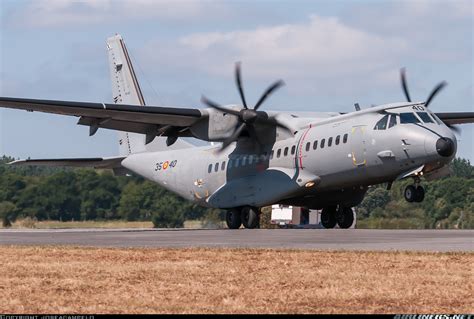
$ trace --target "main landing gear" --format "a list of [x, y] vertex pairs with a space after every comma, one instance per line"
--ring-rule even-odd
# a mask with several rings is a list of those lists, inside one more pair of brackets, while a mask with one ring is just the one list
[[346, 229], [351, 227], [354, 221], [354, 214], [352, 208], [349, 207], [335, 206], [324, 207], [321, 214], [321, 223], [324, 228], [333, 228], [337, 225], [341, 228]]
[[248, 207], [236, 208], [227, 211], [226, 216], [226, 222], [229, 229], [238, 229], [242, 224], [246, 228], [250, 229], [259, 228], [260, 224], [260, 214], [258, 208], [250, 207], [246, 206]]
[[419, 177], [414, 178], [414, 183], [413, 185], [409, 185], [405, 188], [404, 195], [405, 198], [407, 202], [421, 202], [424, 200], [425, 192], [424, 188], [420, 185], [420, 181]]

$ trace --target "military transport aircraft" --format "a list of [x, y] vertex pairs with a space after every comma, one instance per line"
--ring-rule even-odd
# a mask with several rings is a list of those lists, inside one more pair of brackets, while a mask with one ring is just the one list
[[[474, 112], [456, 113], [433, 113], [428, 106], [446, 83], [439, 83], [425, 101], [413, 102], [408, 91], [404, 69], [401, 73], [402, 86], [407, 102], [385, 104], [364, 109], [355, 104], [355, 111], [350, 113], [328, 112], [268, 112], [259, 110], [268, 96], [284, 84], [279, 80], [267, 89], [252, 108], [245, 98], [241, 77], [240, 64], [236, 64], [235, 77], [242, 104], [223, 106], [204, 97], [202, 101], [208, 108], [201, 109], [145, 106], [145, 101], [122, 37], [116, 34], [107, 41], [114, 104], [59, 101], [0, 97], [0, 107], [52, 113], [79, 117], [78, 124], [89, 126], [91, 137], [100, 128], [120, 131], [118, 142], [121, 156], [106, 158], [42, 159], [21, 160], [10, 163], [14, 165], [33, 165], [91, 167], [99, 169], [113, 169], [116, 174], [137, 174], [157, 183], [179, 195], [198, 204], [227, 210], [226, 221], [229, 228], [256, 228], [259, 223], [259, 208], [277, 203], [317, 209], [322, 209], [322, 225], [327, 228], [348, 228], [353, 222], [353, 207], [360, 203], [370, 185], [384, 183], [390, 188], [393, 181], [405, 178], [413, 178], [413, 184], [406, 187], [404, 194], [408, 202], [422, 202], [425, 190], [421, 185], [422, 178], [430, 179], [449, 174], [447, 164], [455, 157], [457, 147], [454, 124], [474, 123]], [[185, 142], [182, 137], [191, 137], [210, 142], [222, 142], [222, 144], [197, 147]]]

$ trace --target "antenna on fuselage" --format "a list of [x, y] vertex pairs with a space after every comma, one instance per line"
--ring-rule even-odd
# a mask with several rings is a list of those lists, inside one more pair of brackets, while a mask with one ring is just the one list
[[360, 111], [361, 109], [359, 103], [356, 103], [354, 104], [356, 111]]

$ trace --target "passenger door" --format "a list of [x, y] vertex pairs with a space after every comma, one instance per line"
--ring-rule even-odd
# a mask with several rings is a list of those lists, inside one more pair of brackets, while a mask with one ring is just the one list
[[354, 166], [365, 166], [367, 162], [366, 158], [367, 150], [366, 139], [367, 125], [361, 125], [359, 126], [353, 126], [351, 132], [351, 139], [352, 159]]

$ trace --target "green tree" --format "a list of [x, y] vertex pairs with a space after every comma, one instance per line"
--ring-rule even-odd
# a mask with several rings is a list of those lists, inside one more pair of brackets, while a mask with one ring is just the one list
[[178, 228], [184, 226], [184, 216], [182, 207], [177, 199], [170, 196], [163, 197], [156, 203], [152, 217], [152, 221], [155, 228]]
[[451, 163], [450, 166], [453, 172], [453, 175], [459, 177], [468, 178], [473, 178], [474, 176], [474, 167], [472, 166], [471, 165], [469, 160], [459, 158], [455, 158]]
[[17, 213], [17, 208], [12, 202], [4, 201], [0, 203], [0, 218], [2, 222], [3, 227], [11, 227], [11, 223], [16, 219]]

